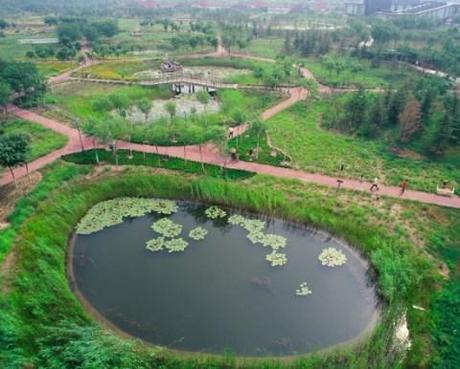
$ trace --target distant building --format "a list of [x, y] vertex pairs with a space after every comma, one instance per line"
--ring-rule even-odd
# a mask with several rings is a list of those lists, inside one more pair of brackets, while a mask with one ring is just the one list
[[356, 1], [346, 2], [345, 5], [345, 11], [347, 15], [358, 16], [363, 16], [365, 13], [365, 9], [364, 2], [361, 0], [354, 0]]
[[440, 19], [447, 20], [460, 15], [460, 3], [447, 3], [443, 1], [429, 0], [350, 0], [345, 3], [345, 10], [346, 14], [355, 16], [364, 15], [369, 16], [374, 15], [378, 15], [386, 18], [404, 16], [427, 17], [434, 19]]

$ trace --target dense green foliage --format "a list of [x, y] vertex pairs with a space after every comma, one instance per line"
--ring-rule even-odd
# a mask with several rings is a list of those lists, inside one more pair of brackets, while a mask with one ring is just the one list
[[72, 154], [64, 157], [64, 160], [78, 164], [96, 164], [97, 160], [103, 163], [125, 165], [132, 165], [147, 166], [157, 168], [162, 168], [179, 171], [192, 174], [205, 174], [211, 177], [238, 180], [251, 178], [254, 174], [245, 171], [225, 168], [214, 165], [205, 164], [204, 166], [196, 162], [185, 160], [181, 158], [165, 157], [155, 154], [145, 154], [137, 152], [133, 152], [130, 158], [131, 153], [127, 150], [117, 150], [117, 157], [112, 153], [105, 150], [97, 150], [97, 159], [95, 150], [90, 150], [82, 153]]
[[11, 99], [6, 99], [5, 89], [15, 93], [15, 98], [18, 103], [29, 106], [37, 104], [41, 99], [46, 91], [46, 85], [44, 80], [36, 66], [34, 64], [25, 62], [9, 62], [0, 59], [0, 86], [3, 86], [3, 98], [0, 102], [0, 106], [2, 107]]
[[456, 94], [447, 92], [448, 86], [440, 80], [428, 78], [418, 80], [412, 87], [406, 86], [397, 90], [391, 89], [379, 94], [368, 94], [361, 89], [354, 93], [345, 95], [342, 99], [331, 100], [333, 106], [326, 113], [323, 120], [323, 125], [328, 128], [332, 128], [348, 134], [356, 134], [369, 138], [384, 138], [390, 146], [411, 147], [424, 154], [441, 155], [460, 143], [460, 102]]
[[0, 260], [2, 261], [11, 248], [19, 230], [25, 220], [35, 211], [42, 201], [46, 199], [52, 191], [64, 185], [69, 180], [89, 171], [89, 167], [82, 166], [54, 164], [45, 171], [43, 179], [32, 192], [25, 196], [18, 202], [14, 211], [7, 217], [10, 224], [8, 228], [0, 231]]
[[[126, 118], [128, 110], [145, 104], [145, 99], [149, 99], [154, 107], [159, 98], [164, 100], [172, 95], [168, 87], [146, 88], [139, 86], [120, 87], [93, 85], [88, 89], [86, 84], [60, 88], [52, 95], [48, 97], [48, 101], [66, 110], [72, 119], [76, 118], [81, 119], [84, 131], [106, 142], [112, 139], [121, 139], [141, 143], [147, 142], [158, 145], [172, 145], [195, 144], [211, 141], [221, 143], [225, 140], [227, 127], [240, 124], [260, 113], [279, 99], [277, 93], [258, 92], [247, 90], [219, 90], [217, 101], [220, 105], [220, 112], [207, 112], [197, 113], [180, 116], [173, 114], [169, 117], [162, 117], [152, 121], [132, 123]], [[172, 104], [167, 104], [166, 108], [173, 108]]]
[[52, 131], [37, 124], [17, 119], [13, 120], [8, 120], [1, 124], [0, 128], [5, 134], [12, 133], [19, 133], [26, 134], [30, 139], [30, 149], [27, 153], [26, 160], [31, 161], [36, 159], [64, 146], [67, 142], [67, 137]]
[[[411, 188], [431, 192], [436, 191], [436, 186], [445, 181], [455, 184], [459, 183], [460, 177], [458, 162], [458, 151], [454, 151], [450, 154], [438, 160], [415, 155], [400, 155], [389, 146], [384, 136], [380, 139], [368, 139], [364, 137], [345, 135], [333, 130], [326, 130], [328, 113], [338, 101], [349, 97], [345, 95], [338, 95], [320, 101], [300, 102], [267, 121], [267, 131], [273, 146], [285, 153], [292, 160], [291, 166], [311, 172], [315, 172], [355, 179], [362, 176], [369, 181], [378, 176], [382, 182], [398, 186], [404, 179], [408, 179]], [[240, 157], [246, 157], [248, 148], [244, 146], [246, 141], [254, 150], [257, 137], [244, 137]], [[259, 161], [277, 165], [272, 157], [267, 157], [268, 151], [259, 157]], [[340, 171], [341, 163], [345, 166], [344, 171]]]
[[[160, 366], [164, 368], [235, 368], [237, 362], [230, 357], [216, 358], [182, 358], [142, 346], [133, 341], [123, 341], [101, 331], [87, 317], [68, 288], [63, 260], [67, 246], [68, 235], [78, 221], [94, 203], [120, 196], [168, 197], [206, 201], [268, 213], [308, 223], [342, 235], [369, 256], [377, 269], [380, 293], [391, 303], [383, 317], [383, 322], [374, 333], [371, 341], [352, 351], [344, 350], [334, 353], [297, 359], [287, 364], [271, 362], [246, 362], [245, 368], [317, 367], [340, 368], [344, 367], [393, 368], [400, 357], [392, 342], [392, 320], [398, 317], [399, 306], [429, 295], [433, 288], [434, 276], [431, 262], [411, 244], [405, 233], [387, 233], [386, 227], [370, 221], [359, 215], [371, 208], [372, 204], [354, 205], [353, 209], [336, 208], [334, 199], [328, 199], [317, 193], [305, 191], [294, 182], [279, 182], [268, 179], [254, 180], [251, 186], [207, 178], [184, 181], [179, 176], [151, 175], [144, 172], [135, 172], [95, 181], [80, 181], [68, 188], [50, 192], [39, 208], [29, 208], [27, 220], [13, 214], [11, 219], [22, 224], [16, 245], [21, 255], [17, 267], [20, 272], [16, 275], [10, 299], [1, 302], [2, 326], [0, 333], [1, 346], [0, 356], [5, 368], [13, 368], [30, 361], [41, 367], [52, 368], [98, 367], [151, 368]], [[422, 337], [427, 334], [427, 320], [420, 320], [413, 334], [414, 350], [424, 350], [426, 343]], [[57, 167], [57, 172], [75, 175], [75, 166]], [[424, 357], [410, 357], [416, 364], [425, 361]], [[276, 189], [279, 184], [285, 189]], [[357, 221], [351, 223], [350, 217]]]

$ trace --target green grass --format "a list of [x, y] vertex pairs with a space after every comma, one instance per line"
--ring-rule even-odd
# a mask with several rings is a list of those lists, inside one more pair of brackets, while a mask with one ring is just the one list
[[[131, 169], [125, 173], [90, 180], [78, 178], [89, 168], [60, 164], [53, 168], [58, 174], [50, 181], [50, 172], [42, 184], [52, 183], [39, 203], [22, 203], [10, 218], [17, 231], [15, 245], [21, 256], [15, 265], [18, 272], [13, 279], [13, 287], [6, 299], [0, 294], [1, 336], [5, 344], [0, 345], [0, 361], [7, 367], [15, 367], [26, 361], [33, 361], [37, 366], [52, 369], [68, 369], [77, 367], [122, 368], [204, 369], [243, 368], [259, 369], [302, 368], [395, 368], [400, 356], [393, 351], [393, 324], [402, 309], [407, 308], [413, 346], [407, 359], [416, 367], [428, 366], [434, 354], [430, 345], [430, 309], [422, 313], [411, 308], [412, 304], [429, 303], [437, 281], [441, 281], [434, 273], [434, 265], [421, 250], [413, 245], [411, 236], [415, 230], [405, 227], [406, 222], [411, 222], [420, 236], [428, 234], [436, 223], [447, 234], [451, 234], [452, 223], [446, 219], [440, 224], [435, 222], [447, 215], [459, 215], [435, 208], [385, 199], [377, 210], [371, 197], [342, 192], [333, 195], [323, 191], [321, 187], [290, 181], [257, 176], [242, 183], [205, 177], [184, 179], [182, 175], [152, 174], [146, 170]], [[279, 216], [326, 229], [334, 234], [342, 236], [370, 258], [377, 270], [379, 291], [388, 300], [381, 322], [369, 341], [354, 349], [347, 349], [299, 358], [289, 363], [267, 360], [238, 363], [233, 356], [190, 358], [156, 350], [127, 339], [123, 340], [102, 331], [86, 314], [69, 288], [64, 261], [69, 235], [80, 218], [93, 204], [119, 196], [164, 197], [210, 202]], [[404, 216], [395, 221], [393, 207], [399, 206]], [[76, 179], [63, 185], [57, 179]], [[0, 241], [5, 239], [2, 231]]]
[[[230, 125], [236, 125], [254, 117], [279, 100], [280, 96], [275, 93], [268, 93], [252, 91], [220, 90], [218, 96], [221, 105], [219, 113], [199, 114], [186, 117], [176, 117], [172, 120], [164, 118], [144, 124], [135, 124], [132, 128], [128, 121], [116, 119], [111, 111], [96, 111], [94, 107], [95, 102], [110, 95], [125, 96], [131, 106], [135, 105], [141, 98], [147, 98], [151, 100], [173, 98], [168, 86], [148, 88], [139, 86], [124, 86], [89, 84], [70, 84], [56, 87], [52, 95], [47, 98], [48, 102], [54, 103], [46, 115], [69, 121], [76, 116], [84, 122], [94, 117], [105, 122], [118, 121], [125, 129], [132, 129], [130, 137], [132, 141], [141, 143], [146, 142], [161, 145], [174, 145], [195, 144], [217, 139], [223, 139], [226, 133], [226, 127]], [[128, 139], [118, 134], [117, 138]]]
[[337, 73], [336, 71], [327, 69], [324, 62], [317, 58], [309, 58], [305, 60], [305, 65], [322, 84], [334, 87], [344, 87], [349, 86], [353, 87], [360, 86], [364, 88], [376, 88], [401, 85], [409, 76], [417, 76], [417, 72], [410, 68], [399, 64], [391, 64], [383, 63], [378, 66], [373, 66], [369, 61], [361, 59], [355, 58], [335, 56], [330, 57], [337, 58], [342, 60], [345, 66], [343, 72]]
[[32, 161], [64, 146], [68, 141], [67, 137], [44, 127], [38, 124], [18, 119], [11, 119], [0, 124], [0, 129], [3, 129], [5, 133], [23, 133], [29, 135], [31, 139], [30, 146], [30, 150], [27, 156], [27, 161]]
[[[41, 45], [34, 45], [20, 44], [19, 40], [23, 39], [46, 38], [54, 38], [56, 34], [52, 33], [37, 33], [33, 34], [23, 33], [18, 34], [9, 34], [4, 37], [0, 37], [0, 58], [8, 60], [19, 59], [27, 59], [26, 56], [27, 51], [34, 51], [38, 47]], [[43, 45], [46, 46], [50, 46], [56, 49], [56, 45]]]
[[[19, 200], [14, 211], [8, 217], [10, 226], [4, 230], [0, 230], [0, 264], [11, 249], [19, 231], [24, 221], [32, 214], [33, 214], [43, 201], [48, 198], [49, 194], [53, 191], [66, 185], [68, 181], [87, 173], [91, 167], [80, 165], [80, 166], [69, 164], [56, 163], [43, 169], [43, 179], [30, 193]], [[1, 363], [1, 354], [0, 361]]]
[[158, 87], [148, 88], [137, 86], [108, 85], [91, 83], [73, 83], [68, 85], [56, 86], [47, 98], [47, 102], [66, 111], [71, 115], [83, 119], [87, 119], [92, 117], [99, 118], [109, 118], [105, 112], [101, 112], [95, 111], [93, 105], [96, 100], [100, 98], [106, 97], [112, 94], [126, 97], [132, 105], [133, 104], [143, 98], [147, 98], [152, 100], [159, 99], [166, 99], [172, 96], [171, 91], [166, 87]]
[[[368, 181], [378, 176], [381, 182], [398, 186], [407, 177], [411, 188], [431, 192], [436, 191], [436, 185], [445, 180], [458, 184], [460, 183], [460, 168], [454, 161], [446, 163], [442, 161], [418, 160], [399, 157], [389, 151], [388, 146], [383, 142], [344, 135], [336, 132], [320, 128], [320, 120], [324, 111], [328, 108], [328, 99], [320, 101], [301, 102], [275, 116], [267, 122], [269, 135], [274, 146], [287, 153], [291, 158], [295, 167], [311, 172], [315, 172], [335, 176], [342, 175], [349, 178], [359, 178], [362, 174]], [[339, 170], [341, 163], [345, 163], [345, 171], [341, 174]]]
[[136, 80], [135, 73], [151, 69], [158, 70], [161, 64], [161, 59], [150, 59], [146, 60], [136, 59], [131, 60], [111, 60], [85, 68], [74, 75], [78, 76], [82, 76], [90, 78], [108, 79], [117, 80], [123, 79], [124, 80]]
[[277, 57], [282, 54], [283, 45], [284, 43], [284, 39], [280, 37], [269, 37], [265, 38], [257, 38], [252, 40], [247, 47], [238, 51], [246, 52], [252, 55], [273, 59]]
[[77, 67], [78, 63], [71, 61], [59, 61], [55, 60], [51, 61], [44, 61], [34, 60], [34, 62], [37, 66], [40, 72], [47, 78], [61, 74], [70, 70]]
[[[276, 166], [282, 166], [289, 163], [289, 158], [285, 158], [283, 154], [274, 150], [269, 146], [265, 135], [263, 135], [258, 139], [253, 129], [250, 129], [241, 136], [230, 140], [228, 144], [229, 148], [237, 150], [239, 159], [245, 161], [257, 161]], [[250, 150], [253, 150], [253, 156], [250, 155]], [[258, 147], [258, 154], [256, 158], [254, 153], [257, 152]], [[276, 152], [276, 156], [271, 153]]]
[[[117, 152], [119, 165], [146, 166], [156, 168], [160, 168], [178, 171], [191, 174], [205, 174], [211, 177], [235, 180], [242, 180], [254, 176], [254, 174], [243, 170], [225, 169], [215, 165], [204, 164], [204, 167], [199, 163], [191, 161], [186, 161], [181, 158], [165, 157], [155, 154], [145, 154], [138, 152], [133, 152], [131, 159], [129, 150], [118, 150]], [[82, 165], [93, 165], [97, 163], [96, 158], [96, 154], [94, 150], [90, 150], [82, 153], [78, 153], [65, 156], [63, 160]], [[117, 159], [112, 153], [105, 150], [97, 150], [98, 157], [101, 163], [113, 165], [117, 164]]]

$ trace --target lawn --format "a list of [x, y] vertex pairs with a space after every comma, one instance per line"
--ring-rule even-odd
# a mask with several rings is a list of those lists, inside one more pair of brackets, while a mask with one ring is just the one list
[[373, 66], [371, 62], [362, 59], [332, 55], [331, 58], [342, 62], [342, 70], [339, 72], [333, 69], [329, 70], [324, 59], [314, 58], [308, 58], [304, 60], [305, 65], [314, 75], [323, 84], [334, 87], [342, 87], [349, 86], [354, 87], [361, 86], [364, 88], [375, 88], [400, 85], [406, 81], [408, 77], [417, 76], [417, 72], [406, 66], [399, 64], [383, 63], [377, 66]]
[[96, 111], [93, 105], [96, 100], [111, 95], [118, 95], [127, 98], [131, 105], [143, 98], [147, 98], [152, 100], [159, 99], [166, 99], [172, 96], [170, 90], [166, 87], [160, 87], [146, 88], [139, 86], [130, 86], [108, 85], [89, 83], [71, 83], [73, 84], [62, 85], [54, 87], [53, 91], [47, 96], [46, 100], [51, 110], [55, 107], [68, 113], [72, 116], [84, 119], [93, 118], [107, 118], [105, 112]]
[[[323, 113], [328, 107], [328, 100], [309, 102], [301, 102], [275, 116], [267, 122], [268, 133], [274, 146], [280, 149], [291, 157], [293, 166], [303, 170], [335, 176], [340, 176], [340, 164], [345, 164], [345, 169], [341, 176], [358, 179], [362, 175], [367, 180], [371, 180], [378, 175], [380, 181], [392, 185], [399, 185], [403, 179], [408, 179], [411, 188], [431, 192], [436, 191], [436, 185], [445, 180], [458, 184], [460, 183], [460, 168], [454, 159], [436, 162], [428, 160], [418, 160], [399, 157], [389, 151], [388, 146], [381, 142], [348, 136], [321, 128], [319, 124]], [[267, 154], [261, 156], [261, 160], [273, 164], [272, 160], [263, 159]], [[243, 158], [246, 153], [242, 152]]]
[[[6, 35], [5, 37], [0, 37], [0, 58], [8, 60], [17, 59], [27, 59], [26, 56], [27, 51], [33, 51], [41, 45], [21, 44], [18, 40], [25, 39], [31, 39], [52, 38], [56, 37], [54, 33], [46, 32], [44, 33], [36, 33], [32, 34], [22, 33]], [[45, 46], [50, 46], [56, 50], [57, 45], [42, 45]]]
[[29, 162], [47, 154], [64, 146], [68, 141], [67, 137], [57, 133], [38, 124], [18, 119], [10, 119], [3, 123], [0, 123], [0, 129], [4, 129], [4, 133], [24, 133], [30, 136], [31, 139], [30, 148], [27, 158]]
[[252, 40], [246, 48], [237, 50], [242, 52], [246, 52], [252, 55], [261, 57], [274, 59], [282, 54], [284, 39], [280, 37], [268, 37], [266, 38], [257, 38]]
[[143, 71], [151, 69], [158, 70], [161, 64], [161, 59], [150, 59], [146, 60], [138, 59], [133, 59], [131, 60], [111, 60], [85, 68], [76, 74], [76, 76], [83, 76], [89, 78], [110, 79], [117, 80], [121, 79], [128, 80], [135, 80], [134, 74]]
[[62, 61], [54, 60], [40, 61], [36, 60], [35, 63], [42, 74], [46, 77], [50, 77], [58, 75], [66, 72], [78, 66], [78, 63], [74, 61]]

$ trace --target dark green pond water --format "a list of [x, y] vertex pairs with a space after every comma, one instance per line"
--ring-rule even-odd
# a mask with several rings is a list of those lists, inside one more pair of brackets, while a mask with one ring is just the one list
[[[184, 252], [169, 254], [165, 251], [154, 253], [145, 249], [145, 242], [157, 236], [150, 227], [160, 216], [155, 214], [128, 220], [121, 224], [90, 235], [77, 236], [74, 244], [72, 265], [76, 286], [85, 299], [105, 318], [123, 331], [152, 343], [182, 350], [211, 353], [222, 353], [227, 350], [243, 356], [279, 356], [306, 353], [356, 338], [371, 324], [376, 315], [377, 297], [368, 277], [366, 264], [356, 253], [345, 245], [323, 234], [276, 219], [267, 219], [267, 232], [287, 237], [287, 247], [281, 251], [287, 254], [288, 262], [285, 266], [273, 267], [264, 259], [269, 250], [259, 245], [252, 244], [246, 237], [247, 231], [238, 226], [228, 225], [225, 220], [213, 221], [204, 218], [204, 206], [188, 203], [180, 203], [180, 210], [169, 219], [184, 225], [183, 236], [191, 243]], [[345, 265], [333, 268], [322, 266], [317, 257], [325, 247], [334, 247], [343, 251], [349, 260]], [[188, 231], [198, 225], [210, 230], [204, 241], [194, 241], [187, 238]], [[313, 294], [303, 297], [296, 295], [296, 288], [306, 280]]]

